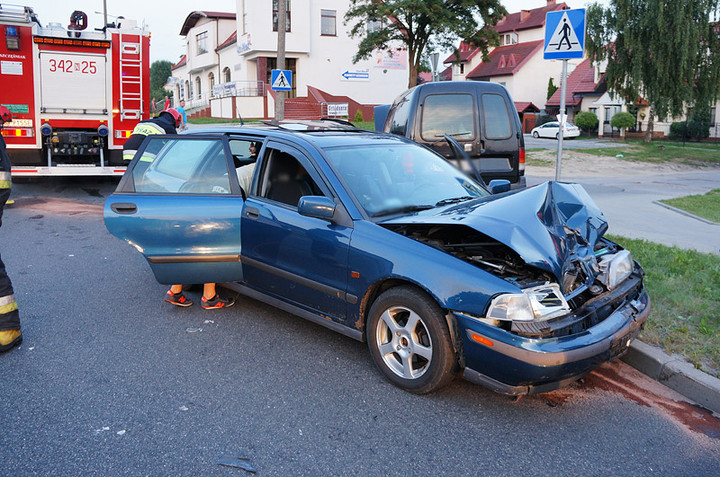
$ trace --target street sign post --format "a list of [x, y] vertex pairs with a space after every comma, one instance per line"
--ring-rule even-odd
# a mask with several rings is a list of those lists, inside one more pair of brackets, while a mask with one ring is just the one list
[[564, 10], [546, 13], [545, 26], [544, 59], [563, 59], [561, 81], [558, 144], [555, 180], [559, 182], [561, 175], [562, 150], [566, 118], [566, 94], [567, 72], [567, 59], [582, 58], [584, 53], [585, 31], [585, 9], [575, 9], [573, 10]]
[[292, 91], [292, 72], [289, 70], [271, 70], [271, 89], [275, 91]]

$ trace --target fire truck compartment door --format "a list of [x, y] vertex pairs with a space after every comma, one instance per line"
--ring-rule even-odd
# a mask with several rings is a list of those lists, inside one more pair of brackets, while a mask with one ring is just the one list
[[48, 113], [91, 114], [102, 114], [107, 111], [106, 78], [106, 56], [83, 53], [40, 51], [41, 93], [41, 108]]

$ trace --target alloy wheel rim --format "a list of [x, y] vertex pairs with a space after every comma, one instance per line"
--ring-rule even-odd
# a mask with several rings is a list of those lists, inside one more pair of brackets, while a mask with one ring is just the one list
[[418, 379], [426, 373], [432, 361], [432, 341], [426, 325], [420, 316], [410, 309], [402, 306], [395, 306], [385, 310], [378, 321], [375, 336], [377, 348], [384, 363], [394, 374], [405, 379]]

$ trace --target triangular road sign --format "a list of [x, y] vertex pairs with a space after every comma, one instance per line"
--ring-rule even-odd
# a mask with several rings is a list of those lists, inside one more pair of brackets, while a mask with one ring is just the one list
[[575, 31], [572, 26], [568, 17], [567, 13], [564, 13], [548, 43], [545, 50], [549, 52], [556, 51], [573, 52], [582, 51], [582, 46]]

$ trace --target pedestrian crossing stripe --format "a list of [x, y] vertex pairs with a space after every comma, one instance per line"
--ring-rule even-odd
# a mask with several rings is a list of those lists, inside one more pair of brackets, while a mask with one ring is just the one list
[[544, 59], [559, 59], [582, 58], [584, 46], [585, 9], [576, 9], [574, 10], [565, 10], [554, 12], [548, 12], [546, 16], [545, 33]]

